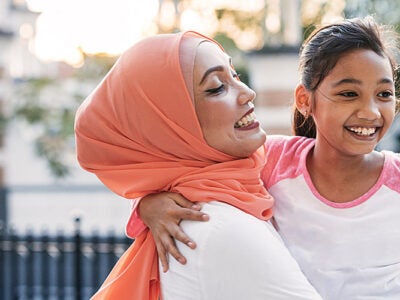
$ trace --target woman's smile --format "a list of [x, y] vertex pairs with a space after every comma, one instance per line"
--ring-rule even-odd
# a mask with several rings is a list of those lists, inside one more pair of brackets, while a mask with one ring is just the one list
[[253, 108], [247, 112], [240, 120], [235, 123], [234, 127], [237, 129], [241, 128], [254, 127], [250, 125], [255, 125], [256, 121], [256, 116], [254, 112], [254, 108]]

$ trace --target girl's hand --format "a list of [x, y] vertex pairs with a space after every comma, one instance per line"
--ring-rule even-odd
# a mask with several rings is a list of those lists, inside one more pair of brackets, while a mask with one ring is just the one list
[[150, 229], [154, 238], [158, 254], [163, 268], [163, 272], [167, 272], [169, 268], [168, 259], [168, 252], [178, 261], [183, 264], [186, 264], [186, 259], [178, 250], [175, 243], [175, 239], [185, 244], [193, 249], [197, 246], [182, 230], [179, 225], [181, 220], [206, 221], [210, 218], [208, 215], [200, 211], [201, 206], [188, 200], [179, 194], [164, 192], [163, 193], [147, 195], [141, 199], [138, 207], [140, 216], [143, 221]]

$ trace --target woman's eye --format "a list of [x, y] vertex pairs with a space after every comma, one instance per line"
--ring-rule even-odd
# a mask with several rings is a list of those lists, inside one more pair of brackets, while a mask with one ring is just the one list
[[240, 76], [242, 76], [238, 73], [234, 72], [232, 74], [233, 78], [235, 78], [235, 79], [240, 81]]
[[210, 94], [217, 94], [222, 92], [225, 88], [224, 84], [221, 84], [219, 87], [210, 89], [207, 89], [206, 92]]

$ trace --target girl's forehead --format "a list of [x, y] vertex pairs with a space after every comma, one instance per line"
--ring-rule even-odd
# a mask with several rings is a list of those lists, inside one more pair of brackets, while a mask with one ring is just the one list
[[393, 78], [393, 73], [390, 61], [388, 57], [380, 55], [371, 50], [367, 49], [357, 49], [342, 54], [338, 59], [334, 67], [330, 71], [327, 76], [332, 77], [332, 75], [345, 76], [349, 77], [356, 76], [361, 78], [372, 77], [386, 77]]

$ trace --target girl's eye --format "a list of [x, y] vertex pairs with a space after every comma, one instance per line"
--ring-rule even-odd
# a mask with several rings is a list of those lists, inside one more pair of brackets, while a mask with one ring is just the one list
[[347, 92], [343, 92], [339, 93], [339, 96], [342, 96], [348, 98], [353, 98], [358, 96], [359, 95], [355, 92], [351, 91], [345, 91]]
[[223, 92], [225, 88], [224, 84], [221, 84], [219, 87], [210, 89], [207, 89], [206, 92], [210, 94], [218, 94], [222, 92], [222, 90]]
[[393, 96], [393, 92], [389, 91], [385, 91], [378, 93], [378, 95], [377, 96], [381, 98], [384, 98], [386, 100], [392, 100]]

